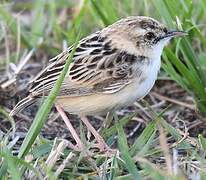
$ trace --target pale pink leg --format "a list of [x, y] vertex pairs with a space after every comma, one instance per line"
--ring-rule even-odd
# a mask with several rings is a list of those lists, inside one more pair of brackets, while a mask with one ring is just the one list
[[113, 151], [105, 142], [103, 138], [101, 136], [90, 123], [88, 119], [86, 118], [88, 117], [82, 116], [80, 117], [82, 121], [86, 126], [88, 129], [94, 136], [98, 144], [97, 145], [101, 152], [102, 151]]
[[74, 145], [70, 144], [70, 147], [74, 147], [71, 149], [77, 150], [78, 148], [81, 152], [84, 148], [84, 146], [78, 135], [76, 131], [73, 127], [67, 116], [64, 111], [62, 107], [61, 106], [56, 104], [55, 106], [57, 110], [61, 116], [65, 123], [72, 135], [77, 144], [77, 149]]

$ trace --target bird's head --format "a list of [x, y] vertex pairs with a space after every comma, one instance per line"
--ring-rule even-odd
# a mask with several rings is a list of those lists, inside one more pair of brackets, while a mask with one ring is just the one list
[[170, 39], [174, 37], [186, 35], [187, 33], [177, 30], [170, 30], [165, 26], [160, 23], [154, 19], [149, 17], [139, 16], [132, 16], [134, 17], [129, 17], [125, 19], [123, 19], [115, 23], [107, 28], [108, 36], [112, 37], [111, 38], [111, 41], [113, 41], [114, 46], [120, 46], [116, 48], [121, 48], [124, 50], [131, 51], [131, 53], [134, 53], [147, 56], [160, 56], [164, 47], [169, 41]]

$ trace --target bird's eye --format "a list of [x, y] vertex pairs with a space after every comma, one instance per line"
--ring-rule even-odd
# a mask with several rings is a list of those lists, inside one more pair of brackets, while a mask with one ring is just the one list
[[149, 32], [146, 34], [146, 38], [149, 40], [153, 40], [151, 39], [155, 38], [155, 34], [153, 32]]
[[163, 30], [166, 35], [168, 32], [167, 28], [165, 27]]

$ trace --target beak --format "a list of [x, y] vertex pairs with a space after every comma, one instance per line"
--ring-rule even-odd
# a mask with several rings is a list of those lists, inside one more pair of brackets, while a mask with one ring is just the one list
[[175, 30], [171, 30], [169, 31], [164, 35], [162, 36], [157, 38], [156, 41], [157, 42], [161, 40], [166, 38], [170, 38], [170, 39], [174, 37], [176, 37], [188, 35], [188, 33], [184, 31]]
[[188, 33], [184, 31], [174, 30], [170, 30], [172, 31], [168, 31], [167, 34], [162, 38], [172, 37], [170, 38], [175, 37], [176, 37], [188, 35]]

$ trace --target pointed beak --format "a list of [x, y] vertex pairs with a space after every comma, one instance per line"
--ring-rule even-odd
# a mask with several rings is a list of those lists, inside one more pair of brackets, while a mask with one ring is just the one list
[[163, 39], [169, 38], [170, 39], [174, 37], [177, 37], [184, 36], [188, 35], [188, 33], [184, 31], [175, 30], [171, 30], [169, 31], [164, 35], [160, 37], [156, 38], [156, 42], [157, 42]]
[[175, 30], [171, 30], [170, 32], [169, 30], [163, 38], [172, 37], [170, 38], [175, 37], [176, 37], [188, 35], [188, 33], [184, 31]]

